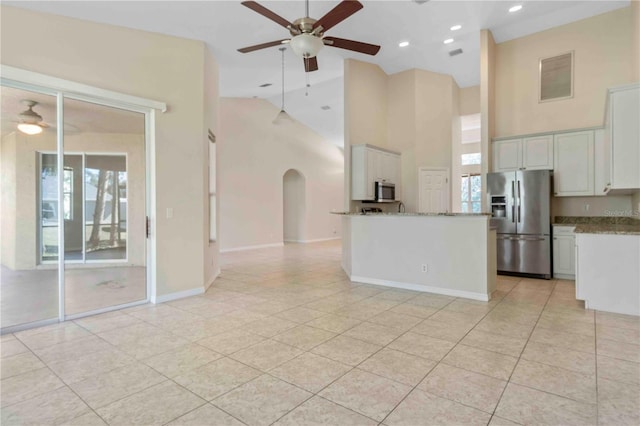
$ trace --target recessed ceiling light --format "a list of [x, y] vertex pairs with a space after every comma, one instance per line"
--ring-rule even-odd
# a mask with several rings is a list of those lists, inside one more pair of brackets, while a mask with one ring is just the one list
[[463, 27], [460, 25], [455, 25], [450, 28], [451, 31], [456, 31], [461, 29]]
[[406, 47], [410, 45], [409, 41], [403, 41], [398, 44], [399, 47]]
[[449, 44], [454, 42], [454, 39], [453, 38], [449, 38], [449, 39], [444, 40], [444, 44]]
[[522, 9], [523, 6], [521, 5], [516, 5], [510, 8], [509, 7], [509, 12], [513, 13], [518, 11]]

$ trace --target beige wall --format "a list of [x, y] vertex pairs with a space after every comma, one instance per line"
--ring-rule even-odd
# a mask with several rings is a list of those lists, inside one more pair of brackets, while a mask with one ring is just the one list
[[[166, 102], [169, 108], [168, 113], [156, 115], [155, 179], [156, 185], [156, 241], [157, 245], [156, 294], [160, 296], [175, 292], [202, 289], [205, 284], [205, 263], [211, 261], [202, 250], [209, 240], [205, 227], [204, 189], [207, 174], [203, 158], [206, 151], [205, 127], [203, 99], [206, 78], [216, 78], [214, 71], [205, 68], [206, 46], [201, 42], [45, 14], [2, 6], [1, 25], [2, 64], [8, 65], [131, 95]], [[165, 213], [169, 207], [174, 209], [173, 218], [167, 219]]]
[[[481, 30], [480, 91], [481, 135], [481, 155], [482, 161], [481, 166], [482, 176], [485, 176], [492, 168], [491, 141], [495, 136], [497, 115], [499, 114], [496, 109], [496, 45], [491, 32], [488, 30]], [[486, 184], [486, 179], [482, 179], [481, 183], [482, 203], [482, 211], [487, 211], [486, 197], [483, 195], [487, 193]]]
[[417, 198], [417, 191], [416, 184], [410, 186], [409, 182], [417, 182], [416, 157], [417, 126], [416, 119], [416, 70], [409, 70], [388, 76], [388, 96], [387, 100], [388, 110], [388, 146], [393, 150], [401, 153], [401, 173], [402, 181], [400, 197], [405, 204], [407, 211], [414, 211], [417, 204], [409, 201]]
[[370, 144], [381, 147], [385, 147], [387, 142], [388, 120], [388, 86], [386, 73], [376, 65], [347, 58], [344, 63], [344, 100], [345, 104], [344, 131], [344, 177], [345, 181], [344, 190], [344, 210], [352, 211], [357, 205], [351, 202], [350, 187], [350, 179], [351, 145], [362, 144]]
[[481, 102], [480, 91], [480, 85], [474, 86], [460, 89], [459, 101], [459, 105], [460, 115], [467, 115], [480, 113], [480, 106]]
[[632, 204], [630, 196], [614, 196], [613, 195], [598, 197], [552, 197], [552, 215], [556, 216], [631, 216]]
[[[638, 55], [638, 50], [633, 51], [633, 31], [631, 8], [627, 7], [607, 13], [499, 44], [496, 48], [495, 94], [496, 98], [496, 126], [495, 137], [501, 137], [540, 132], [589, 127], [603, 125], [606, 94], [606, 88], [632, 82], [638, 78], [633, 74], [631, 58]], [[574, 50], [574, 96], [570, 99], [538, 103], [538, 62], [540, 58], [556, 55]]]
[[[40, 263], [38, 244], [38, 180], [41, 174], [37, 166], [39, 152], [52, 153], [56, 151], [56, 137], [54, 132], [48, 131], [38, 135], [28, 136], [16, 131], [2, 138], [3, 169], [2, 176], [2, 203], [3, 215], [9, 214], [2, 219], [3, 227], [14, 227], [14, 232], [7, 235], [3, 232], [1, 257], [3, 265], [15, 270], [33, 270]], [[127, 155], [127, 196], [128, 266], [144, 266], [146, 262], [146, 241], [144, 225], [145, 211], [145, 163], [144, 136], [138, 135], [120, 134], [81, 133], [65, 136], [65, 153], [122, 153]], [[81, 235], [65, 232], [65, 248], [79, 251], [82, 247]], [[11, 194], [15, 194], [14, 205], [4, 201], [13, 198]], [[82, 196], [75, 195], [74, 200], [82, 202]], [[5, 164], [9, 166], [10, 174], [4, 171]]]
[[[204, 121], [202, 138], [206, 147], [204, 152], [210, 151], [215, 152], [216, 147], [208, 140], [208, 129], [217, 137], [219, 130], [218, 116], [219, 112], [219, 99], [218, 94], [219, 70], [217, 62], [209, 50], [205, 48], [204, 53], [204, 94], [203, 99]], [[210, 219], [209, 192], [215, 193], [217, 167], [215, 163], [215, 155], [202, 155], [203, 166], [209, 177], [209, 183], [203, 187], [203, 225], [206, 235], [209, 235]], [[204, 262], [204, 281], [205, 287], [209, 286], [220, 272], [219, 253], [219, 241], [212, 242], [206, 237], [203, 242]], [[216, 232], [218, 228], [218, 215], [216, 215]]]
[[221, 98], [220, 103], [220, 134], [218, 146], [218, 191], [220, 203], [219, 212], [219, 237], [221, 250], [227, 250], [283, 242], [283, 176], [288, 169], [295, 169], [304, 176], [306, 208], [304, 233], [306, 241], [339, 237], [341, 233], [339, 216], [331, 215], [330, 211], [341, 211], [343, 199], [343, 172], [344, 162], [342, 149], [326, 141], [319, 135], [297, 121], [283, 125], [271, 124], [279, 110], [264, 99]]
[[640, 0], [633, 0], [631, 3], [632, 25], [632, 52], [635, 52], [632, 59], [633, 63], [632, 72], [632, 77], [633, 81], [640, 81]]
[[[459, 142], [458, 95], [459, 89], [451, 76], [423, 70], [413, 69], [387, 76], [377, 65], [347, 59], [345, 71], [345, 109], [348, 113], [345, 122], [345, 192], [350, 189], [349, 161], [348, 156], [351, 144], [367, 143], [398, 152], [402, 154], [402, 188], [401, 199], [405, 204], [407, 211], [416, 211], [418, 207], [418, 168], [423, 167], [442, 167], [451, 169], [452, 142], [455, 137]], [[346, 204], [352, 210], [357, 209], [361, 204], [347, 200]], [[373, 110], [375, 114], [363, 119], [367, 110]], [[362, 135], [367, 135], [369, 140], [362, 139]], [[357, 119], [348, 119], [355, 114]], [[361, 135], [354, 139], [352, 135]], [[384, 111], [386, 116], [382, 117]]]

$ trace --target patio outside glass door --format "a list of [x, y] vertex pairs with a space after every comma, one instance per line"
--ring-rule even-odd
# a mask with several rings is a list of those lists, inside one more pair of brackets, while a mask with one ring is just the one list
[[70, 212], [65, 219], [65, 314], [70, 316], [143, 300], [147, 298], [146, 273], [145, 119], [144, 114], [73, 99], [64, 99], [65, 134], [64, 139], [65, 193], [65, 201], [70, 207]]

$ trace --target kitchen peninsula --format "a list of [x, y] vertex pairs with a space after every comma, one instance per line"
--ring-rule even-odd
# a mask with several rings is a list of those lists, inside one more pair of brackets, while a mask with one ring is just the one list
[[342, 266], [352, 281], [447, 295], [485, 301], [490, 300], [496, 285], [496, 230], [490, 228], [490, 216], [486, 214], [449, 213], [445, 214], [417, 213], [382, 213], [378, 214], [336, 213], [342, 215], [343, 243]]

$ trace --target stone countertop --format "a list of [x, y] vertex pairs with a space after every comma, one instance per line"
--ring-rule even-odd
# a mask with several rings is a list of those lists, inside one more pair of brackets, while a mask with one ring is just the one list
[[631, 225], [623, 224], [577, 224], [574, 233], [599, 234], [606, 234], [629, 235], [640, 235], [640, 224]]
[[640, 235], [640, 221], [631, 217], [615, 216], [585, 217], [581, 216], [555, 216], [553, 225], [575, 226], [574, 233], [605, 234], [632, 235]]
[[372, 213], [350, 212], [329, 212], [333, 214], [349, 216], [400, 216], [404, 217], [427, 216], [435, 217], [439, 216], [454, 217], [452, 216], [477, 217], [488, 217], [491, 215], [488, 213], [400, 213], [396, 212], [386, 213]]

